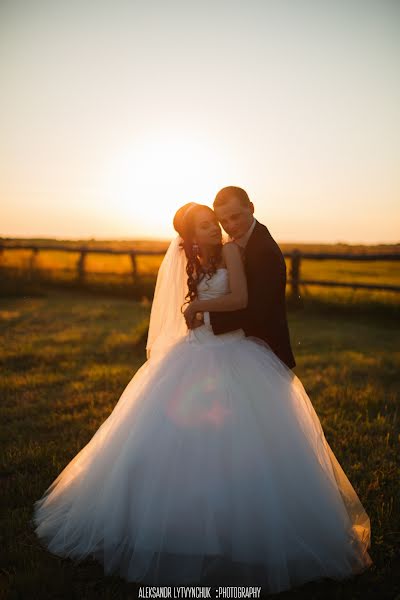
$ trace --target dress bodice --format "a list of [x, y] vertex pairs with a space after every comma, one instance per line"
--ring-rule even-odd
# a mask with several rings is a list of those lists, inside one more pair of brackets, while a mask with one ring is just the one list
[[227, 268], [218, 268], [216, 272], [210, 278], [206, 274], [197, 285], [198, 299], [204, 300], [218, 297], [225, 294], [229, 293], [229, 281]]
[[[205, 300], [219, 297], [230, 292], [228, 272], [227, 268], [219, 268], [210, 278], [206, 274], [197, 285], [198, 299]], [[239, 329], [222, 334], [214, 335], [211, 325], [205, 324], [188, 332], [187, 340], [193, 343], [202, 343], [221, 344], [232, 340], [236, 340], [245, 337], [244, 329]]]

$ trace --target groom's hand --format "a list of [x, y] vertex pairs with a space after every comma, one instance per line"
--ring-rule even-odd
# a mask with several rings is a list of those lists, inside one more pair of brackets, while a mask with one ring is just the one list
[[198, 311], [196, 309], [196, 304], [193, 300], [185, 310], [183, 314], [187, 325], [188, 329], [193, 329], [200, 325], [201, 325], [205, 322], [202, 318], [201, 320], [195, 317], [198, 315]]
[[188, 329], [194, 329], [204, 324], [204, 317], [200, 318], [196, 318], [198, 313], [197, 313], [192, 307], [185, 310], [184, 315]]
[[195, 319], [191, 322], [190, 326], [188, 323], [188, 328], [190, 329], [194, 329], [198, 327], [203, 325], [204, 324], [204, 320], [203, 319], [201, 320]]
[[186, 322], [186, 326], [187, 324], [188, 329], [194, 329], [204, 324], [204, 320], [203, 318], [200, 320], [195, 317], [195, 315], [191, 316], [191, 315], [186, 318], [185, 316]]

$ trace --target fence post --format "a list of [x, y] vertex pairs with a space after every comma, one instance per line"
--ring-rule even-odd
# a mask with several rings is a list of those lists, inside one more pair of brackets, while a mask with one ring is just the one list
[[3, 254], [5, 246], [5, 245], [3, 241], [4, 240], [0, 240], [0, 272], [2, 276], [3, 266]]
[[136, 255], [135, 251], [130, 251], [129, 254], [131, 260], [132, 270], [132, 275], [133, 281], [135, 284], [137, 277], [137, 266]]
[[301, 307], [303, 304], [301, 297], [299, 293], [300, 270], [301, 260], [301, 252], [297, 249], [293, 249], [291, 257], [291, 267], [290, 271], [291, 283], [291, 302], [292, 306]]
[[80, 252], [80, 254], [77, 265], [78, 273], [78, 282], [83, 283], [85, 276], [85, 264], [87, 252], [87, 248], [82, 248]]
[[29, 261], [29, 267], [27, 275], [27, 280], [32, 280], [33, 278], [36, 265], [36, 258], [39, 252], [39, 248], [36, 247], [32, 249], [31, 255]]

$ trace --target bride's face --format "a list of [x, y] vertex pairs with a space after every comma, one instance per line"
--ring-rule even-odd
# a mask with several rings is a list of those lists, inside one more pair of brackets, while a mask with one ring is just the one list
[[194, 239], [200, 247], [203, 246], [218, 245], [222, 243], [222, 232], [216, 216], [212, 210], [207, 208], [203, 208], [197, 211], [194, 220]]

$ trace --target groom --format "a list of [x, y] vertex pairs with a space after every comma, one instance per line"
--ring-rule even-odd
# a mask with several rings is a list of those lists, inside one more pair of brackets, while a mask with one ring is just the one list
[[[291, 347], [287, 320], [285, 296], [286, 278], [286, 265], [282, 252], [266, 227], [254, 218], [254, 206], [243, 188], [229, 185], [218, 192], [213, 203], [214, 211], [221, 225], [226, 232], [241, 248], [248, 285], [248, 304], [246, 308], [234, 311], [216, 312], [204, 312], [204, 323], [211, 325], [215, 335], [242, 328], [247, 336], [254, 336], [265, 341], [277, 356], [290, 368], [294, 368], [296, 364]], [[202, 325], [203, 321], [194, 320], [190, 328]]]

